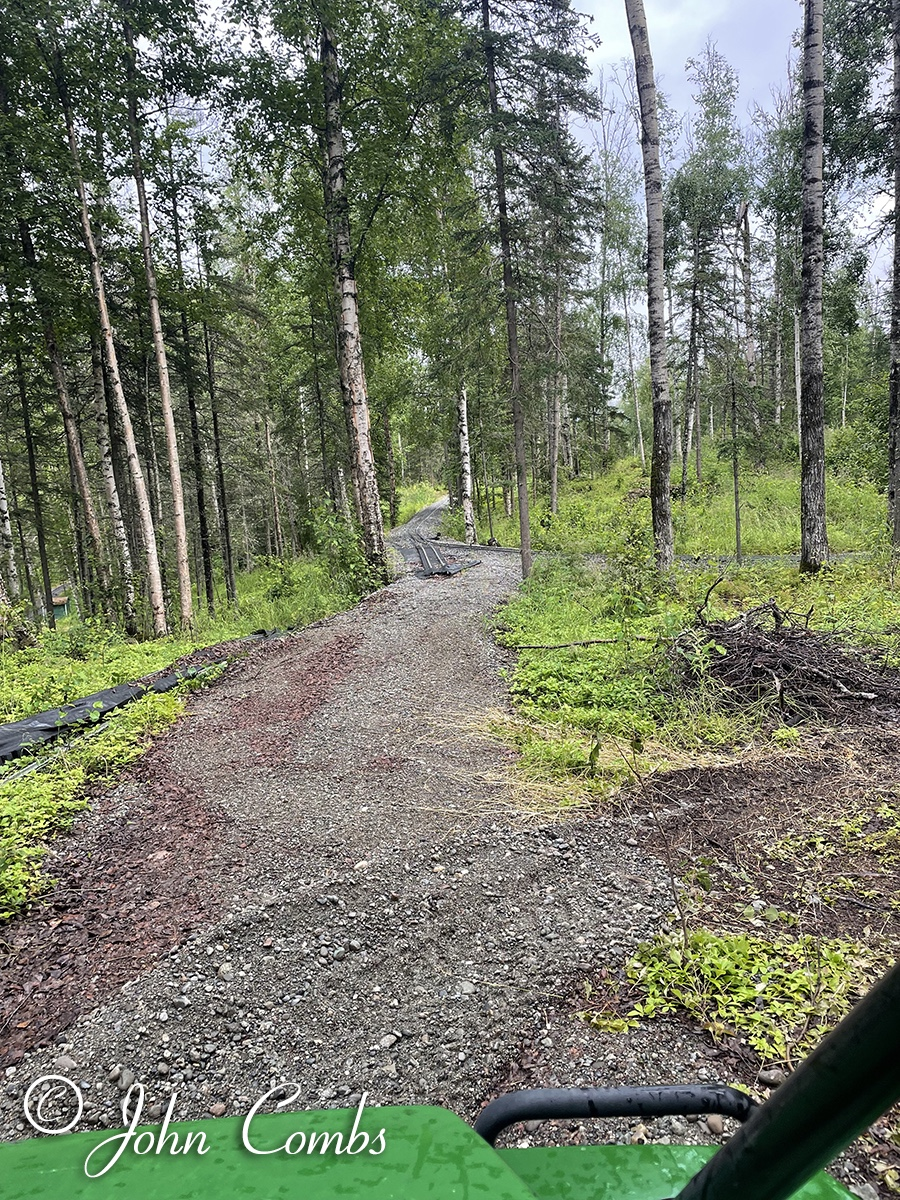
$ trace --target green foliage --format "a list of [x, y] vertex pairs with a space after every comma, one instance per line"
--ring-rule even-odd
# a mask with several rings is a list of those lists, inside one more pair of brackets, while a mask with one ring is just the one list
[[[562, 487], [558, 514], [550, 514], [545, 501], [539, 499], [532, 507], [532, 536], [534, 549], [622, 556], [627, 530], [645, 542], [647, 569], [652, 565], [650, 505], [647, 483], [636, 460], [622, 459], [596, 480], [576, 479]], [[741, 482], [742, 545], [745, 556], [799, 553], [799, 474], [795, 465], [779, 466], [777, 456], [766, 472], [744, 466]], [[684, 502], [673, 502], [676, 554], [694, 557], [727, 557], [734, 553], [734, 514], [730, 468], [705, 449], [703, 486], [690, 486]], [[827, 496], [829, 541], [833, 552], [870, 551], [882, 544], [885, 537], [885, 500], [879, 489], [881, 479], [878, 470], [857, 470], [852, 461], [839, 478], [828, 481]], [[504, 545], [518, 545], [518, 519], [494, 518], [498, 540]], [[838, 431], [831, 436], [832, 454], [842, 455], [853, 431]], [[874, 430], [867, 433], [859, 456], [867, 454], [877, 438]], [[634, 539], [629, 554], [639, 552], [640, 546]], [[877, 454], [870, 462], [881, 462]]]
[[167, 728], [183, 710], [182, 686], [177, 692], [145, 696], [114, 716], [107, 727], [76, 738], [44, 767], [38, 767], [16, 779], [5, 778], [23, 771], [23, 759], [13, 763], [0, 775], [0, 921], [9, 918], [52, 882], [41, 875], [40, 866], [49, 837], [69, 827], [76, 814], [87, 805], [85, 787], [89, 782], [112, 779], [120, 769], [143, 753], [149, 740]]
[[69, 619], [56, 630], [42, 632], [35, 646], [16, 651], [7, 639], [0, 641], [0, 722], [13, 721], [151, 673], [200, 648], [237, 638], [260, 628], [285, 628], [303, 625], [347, 608], [365, 591], [368, 578], [362, 556], [342, 520], [330, 543], [324, 535], [322, 554], [289, 562], [262, 559], [254, 572], [238, 576], [238, 610], [224, 610], [213, 619], [199, 615], [193, 632], [145, 642], [135, 642], [97, 622]]
[[846, 1013], [878, 972], [874, 954], [857, 943], [803, 936], [794, 941], [783, 937], [770, 941], [757, 937], [715, 933], [701, 929], [690, 933], [686, 947], [680, 934], [664, 934], [640, 946], [627, 968], [627, 977], [642, 997], [628, 1012], [627, 1020], [645, 1020], [661, 1014], [684, 1012], [716, 1037], [738, 1036], [765, 1061], [787, 1062], [809, 1051]]
[[398, 516], [397, 525], [402, 525], [409, 521], [413, 516], [423, 508], [436, 502], [444, 494], [442, 490], [428, 481], [423, 481], [418, 483], [404, 485], [398, 489]]

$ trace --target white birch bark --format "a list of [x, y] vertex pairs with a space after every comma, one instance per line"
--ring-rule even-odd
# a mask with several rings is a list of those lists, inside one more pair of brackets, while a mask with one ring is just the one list
[[338, 326], [337, 335], [340, 381], [350, 437], [353, 480], [367, 561], [380, 576], [387, 577], [387, 564], [382, 512], [371, 437], [371, 425], [360, 330], [358, 298], [350, 230], [349, 205], [346, 190], [344, 146], [341, 104], [341, 81], [334, 32], [323, 23], [320, 28], [320, 60], [322, 65], [325, 107], [325, 209], [330, 238], [334, 281], [338, 304]]
[[470, 545], [477, 543], [477, 535], [473, 502], [473, 490], [467, 406], [467, 395], [465, 385], [460, 385], [457, 394], [457, 415], [459, 446], [461, 465], [461, 499], [465, 528], [465, 542]]
[[672, 522], [670, 484], [673, 437], [673, 425], [668, 373], [665, 316], [664, 234], [662, 177], [659, 152], [659, 131], [655, 80], [643, 0], [624, 0], [634, 54], [641, 123], [641, 140], [647, 213], [647, 281], [650, 360], [653, 401], [653, 448], [651, 460], [650, 486], [654, 541], [658, 568], [664, 571], [671, 569], [674, 559], [674, 538]]
[[135, 76], [135, 53], [131, 28], [126, 19], [125, 24], [128, 123], [132, 157], [132, 171], [137, 193], [141, 230], [141, 242], [152, 336], [155, 356], [173, 503], [174, 542], [179, 590], [181, 628], [190, 628], [193, 622], [193, 605], [183, 487], [166, 351], [163, 335], [156, 274], [153, 258], [148, 208], [140, 141]]
[[829, 554], [826, 521], [823, 356], [823, 224], [824, 74], [824, 0], [805, 0], [803, 76], [804, 115], [802, 204], [802, 267], [800, 328], [802, 417], [800, 434], [801, 484], [800, 518], [801, 528], [800, 571], [815, 572], [827, 563]]
[[9, 508], [3, 464], [0, 459], [0, 545], [6, 565], [6, 573], [9, 597], [15, 601], [20, 597], [20, 587]]
[[85, 185], [81, 171], [78, 142], [60, 63], [57, 58], [57, 82], [65, 118], [69, 148], [75, 172], [75, 180], [80, 206], [80, 218], [83, 241], [88, 255], [93, 292], [99, 315], [100, 330], [113, 400], [121, 425], [129, 472], [131, 477], [146, 556], [148, 590], [154, 635], [165, 636], [168, 632], [156, 537], [146, 484], [138, 453], [134, 432], [119, 372], [117, 355], [107, 301], [105, 283], [92, 227]]
[[137, 632], [136, 601], [133, 565], [115, 475], [107, 410], [101, 353], [96, 341], [92, 338], [91, 352], [96, 426], [97, 430], [96, 438], [107, 506], [118, 556], [123, 600], [123, 613], [126, 631], [132, 636]]

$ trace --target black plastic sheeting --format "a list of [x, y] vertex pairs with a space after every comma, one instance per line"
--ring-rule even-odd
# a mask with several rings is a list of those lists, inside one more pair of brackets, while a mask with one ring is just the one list
[[[194, 678], [207, 668], [191, 667], [149, 681], [140, 680], [132, 684], [121, 684], [51, 710], [36, 714], [16, 722], [0, 725], [0, 765], [31, 752], [33, 748], [52, 741], [69, 730], [92, 726], [107, 714], [148, 693], [165, 693], [187, 679]], [[288, 631], [276, 629], [270, 630], [262, 629], [223, 645], [259, 642], [285, 635]], [[211, 646], [208, 651], [217, 649]]]
[[197, 669], [192, 667], [182, 672], [168, 674], [150, 683], [122, 684], [96, 693], [64, 706], [36, 714], [19, 721], [0, 726], [0, 763], [4, 763], [30, 751], [37, 746], [50, 742], [72, 728], [92, 725], [112, 711], [148, 693], [164, 693], [197, 674]]

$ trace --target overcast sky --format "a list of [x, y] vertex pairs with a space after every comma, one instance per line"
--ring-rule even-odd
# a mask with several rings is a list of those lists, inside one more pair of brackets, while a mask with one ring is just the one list
[[[690, 88], [684, 69], [687, 58], [697, 54], [710, 37], [739, 74], [741, 91], [738, 114], [742, 118], [752, 101], [766, 107], [771, 87], [785, 82], [793, 32], [802, 22], [801, 0], [644, 0], [655, 69], [662, 88], [679, 114], [690, 107]], [[632, 54], [623, 0], [576, 0], [576, 8], [593, 16], [592, 30], [603, 42], [593, 58], [597, 64], [616, 63]]]

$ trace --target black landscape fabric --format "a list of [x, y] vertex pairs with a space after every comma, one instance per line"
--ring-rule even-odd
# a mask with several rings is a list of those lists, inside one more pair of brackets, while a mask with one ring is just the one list
[[[18, 721], [0, 726], [0, 764], [10, 761], [40, 745], [50, 742], [68, 730], [95, 723], [109, 713], [150, 692], [161, 693], [167, 692], [185, 680], [195, 677], [199, 673], [198, 668], [192, 666], [183, 670], [167, 674], [154, 680], [121, 684], [95, 693], [57, 708], [38, 713]], [[259, 630], [237, 640], [235, 644], [252, 643], [277, 637], [285, 632], [281, 630]]]

